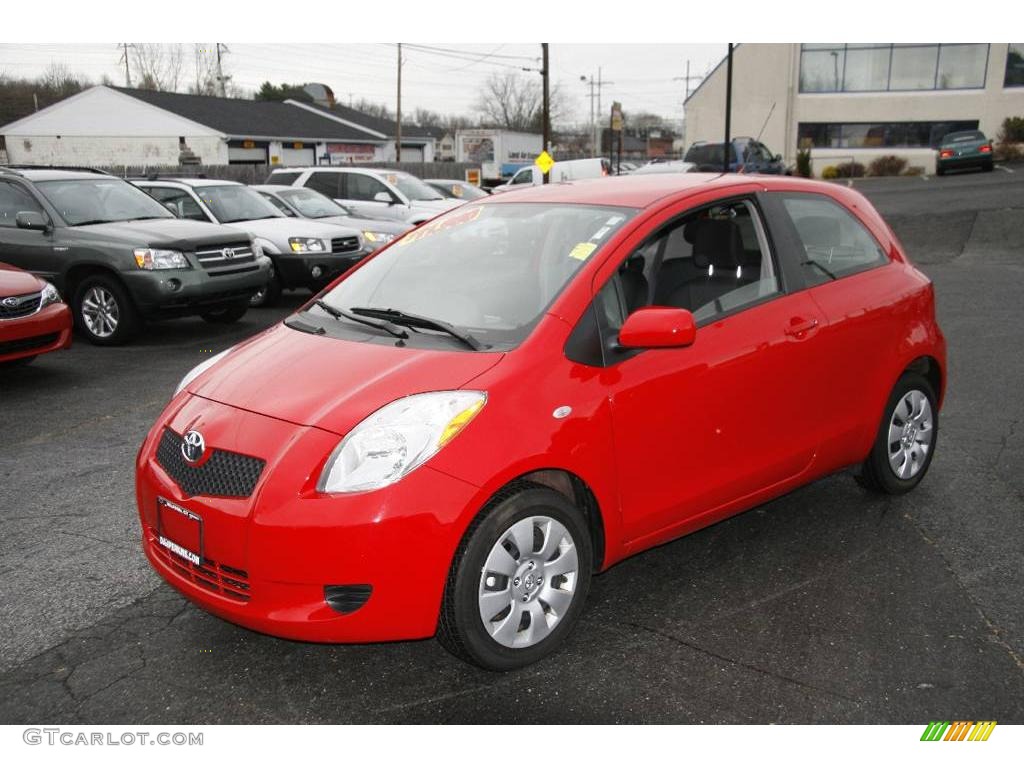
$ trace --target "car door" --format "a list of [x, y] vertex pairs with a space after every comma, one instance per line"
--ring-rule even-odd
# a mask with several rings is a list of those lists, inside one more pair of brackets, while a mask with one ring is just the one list
[[[12, 180], [0, 180], [0, 261], [29, 271], [47, 280], [53, 280], [62, 272], [68, 247], [62, 244], [61, 230], [54, 227], [53, 218], [25, 185]], [[19, 228], [16, 223], [17, 213], [32, 212], [38, 214], [51, 223], [49, 231], [34, 230]]]
[[338, 202], [355, 211], [357, 215], [372, 218], [380, 218], [401, 220], [408, 217], [410, 209], [395, 191], [375, 176], [365, 173], [345, 171], [341, 173], [343, 180], [343, 197]]
[[[636, 248], [598, 291], [596, 302], [610, 364], [606, 376], [612, 415], [614, 450], [619, 473], [621, 510], [627, 539], [652, 543], [701, 518], [786, 484], [801, 475], [812, 462], [817, 447], [813, 423], [822, 417], [824, 403], [816, 363], [816, 335], [821, 313], [806, 291], [790, 291], [788, 276], [782, 273], [754, 193], [707, 204], [692, 212], [675, 211]], [[615, 351], [614, 339], [624, 317], [647, 304], [682, 307], [693, 311], [698, 327], [696, 342], [687, 348]]]
[[[820, 335], [822, 370], [827, 378], [824, 384], [834, 404], [821, 424], [822, 454], [838, 456], [832, 463], [841, 464], [861, 460], [863, 456], [849, 453], [860, 445], [865, 423], [874, 425], [881, 414], [873, 413], [878, 387], [871, 384], [885, 378], [902, 337], [892, 332], [894, 307], [899, 307], [906, 283], [893, 279], [892, 271], [902, 267], [892, 262], [880, 242], [854, 213], [824, 194], [775, 192], [766, 195], [782, 226], [791, 226], [790, 237], [778, 239], [793, 243], [788, 248], [811, 297], [820, 308], [827, 324]], [[894, 382], [881, 382], [886, 393]]]

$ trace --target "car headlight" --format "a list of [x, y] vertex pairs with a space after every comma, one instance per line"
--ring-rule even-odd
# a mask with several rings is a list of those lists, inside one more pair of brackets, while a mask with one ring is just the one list
[[296, 253], [322, 253], [330, 250], [329, 245], [323, 240], [315, 238], [289, 238], [288, 242], [292, 251]]
[[50, 282], [46, 282], [41, 293], [40, 309], [52, 304], [62, 303], [62, 299], [56, 288]]
[[374, 247], [379, 247], [390, 242], [395, 238], [394, 234], [366, 230], [362, 234], [366, 241]]
[[340, 493], [373, 490], [395, 483], [428, 460], [457, 435], [483, 408], [487, 399], [486, 393], [479, 391], [441, 391], [412, 395], [393, 401], [366, 418], [341, 441], [329, 458], [317, 482], [317, 490], [322, 493]]
[[235, 348], [231, 347], [202, 362], [189, 371], [182, 379], [177, 386], [174, 393], [175, 396], [183, 390], [188, 384], [214, 365]]
[[262, 244], [257, 240], [252, 240], [252, 250], [255, 258], [258, 260], [264, 256], [264, 250]]
[[137, 266], [141, 269], [150, 270], [175, 269], [187, 269], [191, 267], [181, 251], [146, 248], [134, 249], [134, 255]]

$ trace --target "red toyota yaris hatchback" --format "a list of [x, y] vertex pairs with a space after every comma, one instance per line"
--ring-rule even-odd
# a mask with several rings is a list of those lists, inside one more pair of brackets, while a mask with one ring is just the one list
[[581, 613], [592, 575], [631, 555], [705, 526], [847, 466], [859, 465], [863, 483], [888, 494], [909, 491], [924, 477], [934, 453], [945, 378], [945, 342], [935, 318], [932, 284], [908, 260], [889, 227], [860, 194], [847, 188], [794, 179], [670, 174], [550, 185], [467, 205], [411, 232], [357, 267], [288, 319], [190, 371], [142, 446], [137, 463], [137, 492], [145, 552], [162, 577], [209, 612], [259, 631], [306, 641], [357, 642], [438, 637], [453, 653], [490, 669], [505, 670], [532, 663], [560, 645]]

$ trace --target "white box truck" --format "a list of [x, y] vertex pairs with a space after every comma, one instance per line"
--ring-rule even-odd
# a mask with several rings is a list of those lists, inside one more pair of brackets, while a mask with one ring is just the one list
[[542, 136], [538, 134], [523, 133], [500, 129], [465, 129], [456, 132], [456, 162], [477, 164], [481, 167], [482, 177], [482, 186], [492, 187], [508, 179], [522, 167], [531, 165], [542, 150]]

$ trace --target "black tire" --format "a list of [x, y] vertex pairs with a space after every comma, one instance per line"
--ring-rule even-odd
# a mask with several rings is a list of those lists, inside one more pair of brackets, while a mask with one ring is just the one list
[[[119, 280], [112, 276], [104, 274], [96, 274], [86, 278], [76, 288], [72, 302], [72, 310], [74, 314], [74, 324], [81, 334], [91, 343], [98, 346], [116, 346], [124, 344], [131, 340], [141, 328], [142, 320], [126, 289]], [[116, 308], [117, 318], [116, 326], [113, 331], [105, 334], [94, 331], [83, 313], [83, 305], [87, 297], [94, 289], [105, 292], [111, 297]]]
[[230, 307], [206, 313], [201, 315], [202, 319], [207, 322], [213, 324], [231, 324], [236, 322], [242, 318], [248, 311], [248, 304], [240, 306]]
[[942, 176], [945, 174], [945, 170], [940, 167], [936, 167], [936, 176]]
[[[904, 494], [915, 488], [926, 475], [938, 444], [939, 428], [939, 418], [936, 395], [927, 379], [919, 374], [907, 372], [899, 379], [887, 402], [871, 452], [863, 464], [857, 478], [861, 485], [872, 491], [893, 495]], [[923, 393], [928, 401], [931, 413], [931, 435], [930, 444], [920, 467], [913, 476], [906, 479], [899, 478], [889, 464], [889, 429], [897, 404], [915, 390]]]
[[983, 166], [983, 170], [986, 172], [992, 172], [994, 169], [994, 162], [990, 161]]
[[[593, 552], [588, 527], [583, 515], [565, 496], [549, 488], [531, 483], [517, 482], [496, 496], [474, 521], [466, 533], [451, 566], [440, 614], [437, 636], [442, 645], [455, 656], [489, 670], [505, 672], [532, 664], [554, 651], [568, 635], [581, 614], [589, 588], [593, 567]], [[521, 648], [506, 647], [490, 636], [481, 618], [478, 597], [484, 566], [492, 548], [515, 522], [541, 514], [559, 522], [568, 531], [576, 548], [577, 562], [576, 580], [572, 598], [564, 614], [545, 637], [536, 644]]]
[[263, 290], [255, 292], [250, 299], [248, 305], [251, 308], [271, 307], [279, 300], [282, 291], [282, 287], [279, 279], [275, 273]]

